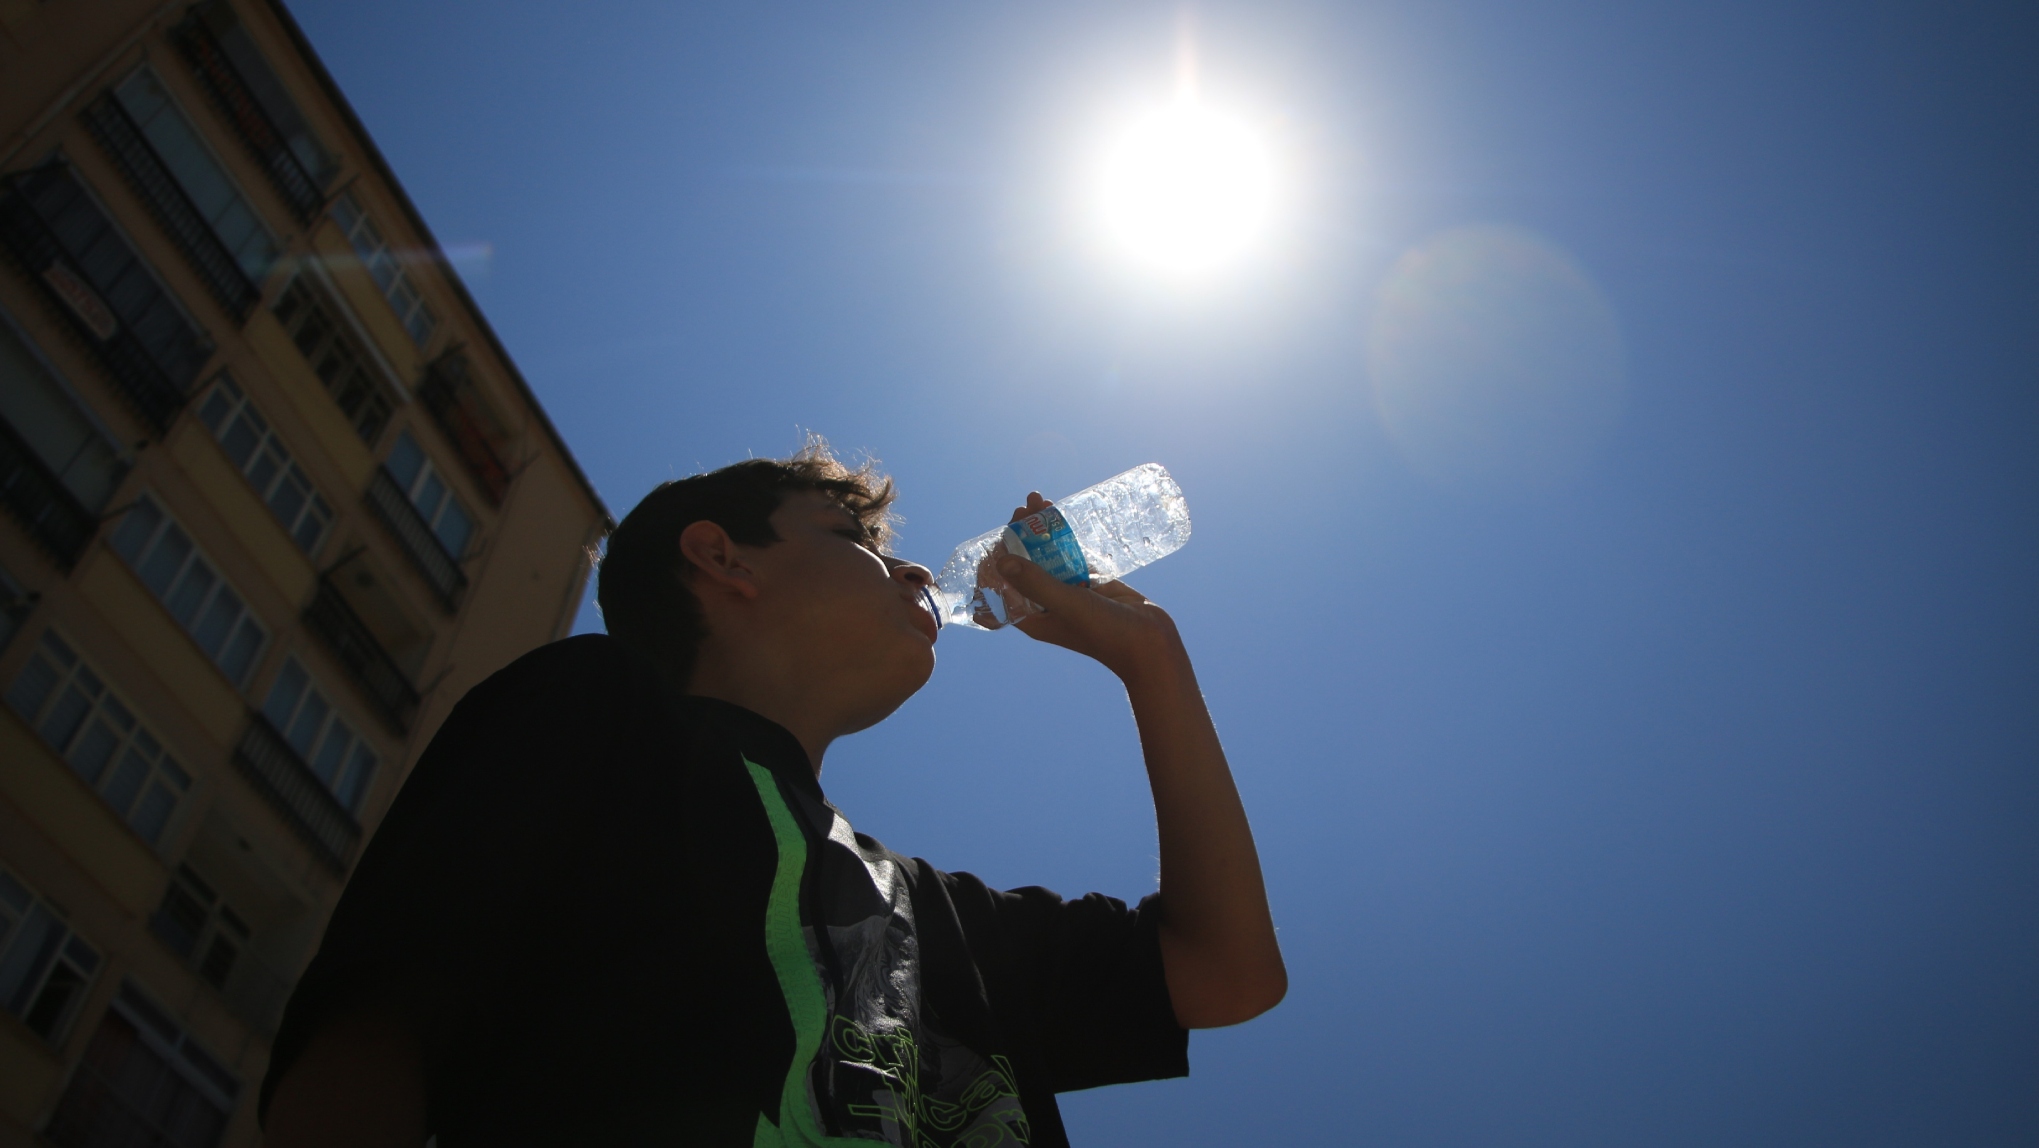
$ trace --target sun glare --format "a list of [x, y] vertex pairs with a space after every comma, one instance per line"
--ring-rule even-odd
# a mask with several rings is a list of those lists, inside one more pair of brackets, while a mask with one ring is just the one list
[[1167, 106], [1131, 121], [1113, 141], [1104, 164], [1100, 186], [1099, 206], [1106, 233], [1120, 252], [1147, 268], [1176, 276], [1201, 276], [1230, 263], [1248, 251], [1265, 228], [1273, 193], [1273, 171], [1265, 143], [1244, 120], [1207, 109], [1191, 94], [1183, 94]]

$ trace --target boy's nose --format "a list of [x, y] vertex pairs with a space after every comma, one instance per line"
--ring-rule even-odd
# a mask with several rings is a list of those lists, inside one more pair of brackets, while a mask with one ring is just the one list
[[915, 563], [895, 559], [891, 574], [895, 579], [903, 582], [911, 588], [917, 591], [933, 586], [935, 582], [935, 577], [931, 570], [924, 566]]

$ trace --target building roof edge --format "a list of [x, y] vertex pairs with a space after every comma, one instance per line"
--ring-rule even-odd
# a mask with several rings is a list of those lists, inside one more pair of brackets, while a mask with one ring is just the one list
[[601, 516], [605, 530], [613, 530], [617, 523], [573, 454], [456, 270], [451, 266], [435, 236], [374, 141], [282, 0], [264, 0], [355, 138], [376, 174], [384, 180], [412, 228], [427, 245], [435, 265], [519, 390], [570, 470]]

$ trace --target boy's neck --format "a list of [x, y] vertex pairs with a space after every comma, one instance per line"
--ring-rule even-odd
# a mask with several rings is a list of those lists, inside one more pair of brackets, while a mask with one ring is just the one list
[[741, 706], [786, 728], [801, 745], [817, 779], [820, 775], [823, 756], [835, 736], [830, 723], [822, 715], [797, 676], [777, 673], [751, 659], [733, 663], [703, 648], [684, 692]]

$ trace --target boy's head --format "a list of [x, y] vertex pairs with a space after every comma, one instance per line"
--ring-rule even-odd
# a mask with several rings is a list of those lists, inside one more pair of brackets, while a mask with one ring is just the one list
[[884, 554], [891, 537], [894, 485], [869, 464], [853, 469], [836, 460], [817, 438], [788, 460], [754, 459], [658, 486], [637, 505], [610, 536], [599, 574], [598, 601], [609, 633], [650, 657], [676, 682], [689, 686], [708, 657], [711, 670], [732, 658], [767, 662], [761, 670], [813, 678], [816, 688], [898, 694], [887, 703], [877, 696], [864, 702], [889, 712], [921, 685], [932, 671], [934, 620], [919, 598], [933, 577], [926, 569]]

